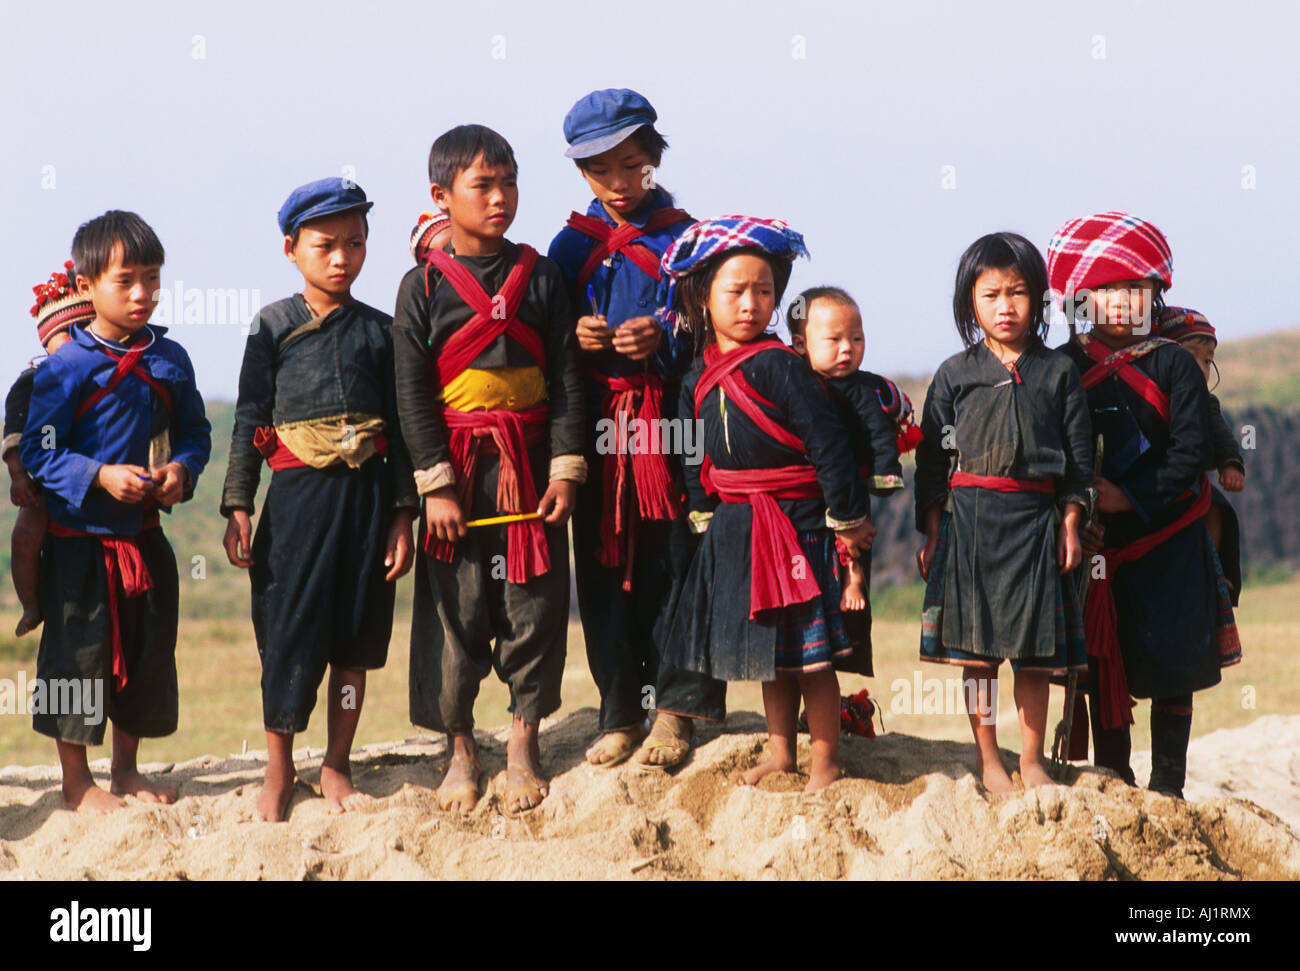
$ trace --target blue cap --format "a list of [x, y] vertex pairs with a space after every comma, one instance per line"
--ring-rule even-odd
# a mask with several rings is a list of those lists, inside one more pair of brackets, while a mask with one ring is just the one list
[[565, 155], [570, 158], [586, 158], [598, 155], [616, 146], [628, 138], [637, 128], [655, 123], [658, 114], [646, 98], [634, 91], [627, 89], [603, 89], [591, 93], [578, 101], [570, 110], [564, 119], [564, 135], [570, 146]]
[[280, 230], [285, 236], [290, 236], [305, 222], [322, 217], [356, 209], [367, 213], [374, 204], [367, 201], [364, 190], [354, 182], [340, 177], [333, 177], [315, 181], [299, 187], [292, 191], [280, 209], [277, 217]]

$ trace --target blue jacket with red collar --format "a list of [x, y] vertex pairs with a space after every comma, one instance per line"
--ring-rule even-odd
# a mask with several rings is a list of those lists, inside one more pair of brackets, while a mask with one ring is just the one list
[[[595, 293], [596, 309], [605, 316], [610, 327], [616, 327], [630, 318], [655, 315], [666, 304], [667, 280], [657, 280], [621, 253], [615, 253], [596, 267], [589, 281]], [[579, 273], [597, 243], [593, 238], [567, 225], [554, 237], [547, 255], [560, 266], [577, 316], [592, 314], [592, 307], [584, 288], [579, 292]], [[661, 380], [678, 380], [689, 368], [695, 353], [690, 335], [674, 335], [666, 324], [664, 338], [657, 352], [649, 359]], [[610, 349], [593, 354], [583, 354], [584, 364], [607, 375], [624, 376], [641, 372], [644, 365]], [[665, 228], [653, 229], [635, 240], [659, 258], [692, 222], [690, 216], [684, 216]], [[637, 211], [626, 220], [642, 229], [656, 211], [672, 206], [671, 200], [661, 188], [655, 188]], [[601, 220], [612, 229], [617, 225], [598, 200], [593, 198], [585, 215]]]
[[118, 363], [100, 344], [119, 357], [143, 341], [151, 339], [138, 364], [171, 394], [170, 434], [171, 460], [185, 466], [194, 484], [211, 456], [210, 428], [189, 357], [181, 345], [163, 336], [167, 327], [148, 325], [123, 344], [105, 340], [74, 326], [70, 332], [72, 339], [36, 371], [25, 430], [18, 449], [23, 466], [44, 488], [45, 503], [53, 520], [66, 527], [99, 534], [133, 535], [140, 530], [145, 510], [144, 503], [123, 503], [92, 483], [102, 464], [128, 464], [148, 467], [151, 437], [152, 396], [159, 393], [137, 375], [129, 374], [80, 418], [74, 417], [81, 403], [108, 383]]

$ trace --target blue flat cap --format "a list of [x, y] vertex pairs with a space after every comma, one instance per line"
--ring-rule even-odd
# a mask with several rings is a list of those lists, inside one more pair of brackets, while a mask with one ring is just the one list
[[354, 182], [338, 177], [332, 177], [315, 181], [299, 187], [292, 191], [280, 209], [277, 217], [280, 230], [285, 236], [290, 236], [305, 222], [322, 217], [352, 210], [368, 212], [374, 204], [367, 201], [364, 190]]
[[638, 127], [655, 124], [657, 113], [648, 100], [638, 93], [629, 89], [603, 89], [591, 93], [578, 101], [570, 110], [564, 119], [564, 135], [570, 146], [565, 155], [570, 158], [586, 158], [598, 155], [616, 146], [629, 137]]

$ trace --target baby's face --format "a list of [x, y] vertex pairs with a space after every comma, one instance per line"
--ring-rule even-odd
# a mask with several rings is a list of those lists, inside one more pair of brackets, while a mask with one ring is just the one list
[[805, 352], [812, 369], [827, 377], [842, 377], [859, 369], [864, 357], [865, 341], [860, 313], [857, 308], [824, 298], [814, 300], [808, 308], [804, 336]]
[[1197, 337], [1182, 342], [1181, 346], [1190, 352], [1196, 359], [1205, 377], [1208, 385], [1210, 381], [1210, 369], [1215, 357], [1216, 343], [1206, 338]]

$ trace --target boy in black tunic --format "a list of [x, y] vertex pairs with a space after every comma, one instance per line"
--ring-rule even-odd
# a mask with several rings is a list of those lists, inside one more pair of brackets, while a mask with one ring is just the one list
[[[411, 568], [411, 529], [416, 499], [410, 465], [398, 426], [393, 373], [391, 317], [352, 298], [350, 289], [365, 260], [368, 203], [359, 185], [333, 177], [302, 186], [291, 194], [279, 214], [285, 254], [304, 274], [304, 291], [262, 309], [246, 344], [221, 513], [229, 519], [224, 545], [231, 564], [251, 570], [253, 623], [263, 667], [262, 698], [270, 761], [257, 807], [267, 821], [284, 820], [296, 781], [291, 749], [294, 735], [305, 730], [325, 671], [329, 668], [328, 741], [319, 784], [332, 812], [350, 811], [368, 800], [351, 783], [350, 753], [364, 697], [366, 672], [384, 666], [391, 632], [396, 580]], [[255, 537], [250, 523], [263, 460], [274, 472]]]
[[[452, 238], [445, 250], [430, 249], [427, 264], [408, 271], [399, 288], [394, 325], [399, 410], [411, 452], [424, 513], [412, 622], [410, 698], [412, 722], [450, 735], [451, 762], [437, 793], [442, 808], [468, 813], [480, 798], [481, 767], [473, 734], [473, 706], [482, 678], [493, 669], [510, 687], [513, 726], [507, 753], [506, 809], [517, 813], [537, 806], [548, 792], [538, 745], [539, 721], [559, 708], [567, 635], [569, 596], [567, 522], [579, 483], [585, 481], [583, 410], [571, 312], [560, 270], [552, 261], [504, 238], [517, 208], [516, 161], [509, 145], [499, 134], [477, 124], [447, 131], [433, 143], [429, 160], [432, 199], [451, 218]], [[467, 523], [505, 515], [509, 524], [467, 527]]]

